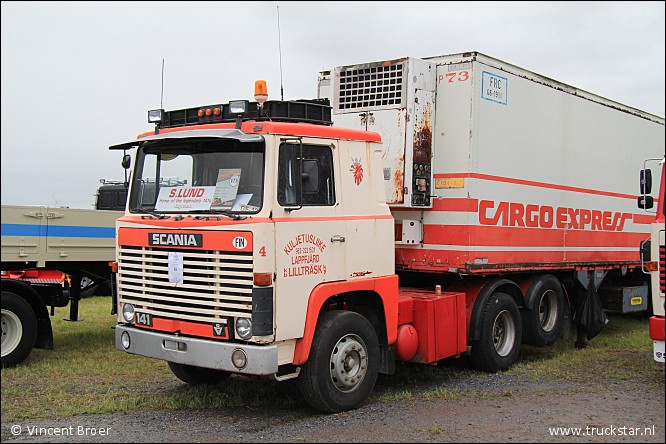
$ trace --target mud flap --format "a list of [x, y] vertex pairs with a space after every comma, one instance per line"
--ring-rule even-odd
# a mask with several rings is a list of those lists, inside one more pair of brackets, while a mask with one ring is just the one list
[[602, 304], [596, 289], [596, 287], [593, 283], [587, 284], [587, 289], [578, 281], [576, 281], [577, 306], [572, 318], [572, 322], [580, 327], [584, 330], [587, 340], [590, 340], [598, 334], [609, 321], [603, 310]]
[[395, 374], [395, 353], [393, 347], [389, 346], [380, 345], [379, 349], [380, 353], [380, 361], [379, 368], [378, 372], [382, 374], [391, 375]]

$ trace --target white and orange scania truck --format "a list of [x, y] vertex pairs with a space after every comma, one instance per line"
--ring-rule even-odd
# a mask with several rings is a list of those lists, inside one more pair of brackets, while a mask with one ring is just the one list
[[653, 217], [636, 211], [635, 176], [645, 158], [656, 157], [664, 148], [664, 119], [581, 90], [475, 52], [423, 59], [407, 58], [340, 67], [320, 74], [317, 100], [267, 101], [265, 81], [256, 82], [255, 103], [243, 100], [173, 111], [148, 111], [156, 129], [110, 149], [133, 150], [127, 212], [117, 222], [117, 306], [116, 349], [166, 361], [176, 377], [190, 384], [218, 382], [233, 374], [285, 379], [296, 378], [306, 401], [316, 409], [334, 413], [357, 407], [369, 396], [379, 373], [392, 373], [396, 360], [433, 364], [445, 358], [469, 355], [475, 368], [491, 372], [507, 369], [519, 359], [521, 343], [546, 347], [556, 342], [566, 321], [579, 325], [578, 343], [593, 338], [608, 320], [601, 308], [630, 311], [647, 309], [648, 287], [636, 246], [648, 235]]

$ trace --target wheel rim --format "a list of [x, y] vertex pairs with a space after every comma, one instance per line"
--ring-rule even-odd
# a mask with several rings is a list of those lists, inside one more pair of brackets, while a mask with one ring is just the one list
[[548, 333], [554, 329], [558, 316], [558, 311], [557, 296], [554, 291], [548, 289], [542, 296], [538, 308], [539, 312], [538, 312], [541, 328]]
[[4, 357], [8, 355], [16, 349], [22, 337], [22, 323], [16, 314], [10, 311], [2, 310], [0, 319], [1, 329], [1, 356]]
[[514, 346], [516, 331], [515, 323], [509, 311], [503, 309], [496, 317], [493, 326], [493, 341], [495, 349], [499, 356], [504, 357], [510, 353]]
[[361, 383], [367, 373], [368, 363], [367, 350], [363, 341], [358, 335], [348, 334], [341, 338], [336, 344], [331, 354], [330, 365], [330, 377], [337, 389], [343, 392], [350, 392], [356, 389]]

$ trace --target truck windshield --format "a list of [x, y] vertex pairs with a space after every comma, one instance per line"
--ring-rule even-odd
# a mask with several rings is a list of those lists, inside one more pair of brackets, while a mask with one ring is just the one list
[[138, 213], [256, 213], [262, 208], [263, 194], [264, 144], [260, 142], [241, 142], [236, 139], [170, 139], [144, 143], [137, 153], [130, 195], [129, 212]]

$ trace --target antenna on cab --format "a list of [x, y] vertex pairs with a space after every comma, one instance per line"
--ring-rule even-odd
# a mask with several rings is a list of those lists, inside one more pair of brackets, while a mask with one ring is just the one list
[[161, 85], [161, 94], [160, 105], [160, 109], [164, 109], [163, 105], [163, 101], [164, 83], [164, 64], [165, 66], [164, 57], [162, 60]]
[[282, 72], [282, 64], [281, 45], [280, 30], [279, 9], [279, 5], [277, 5], [277, 13], [278, 33], [279, 53], [280, 75], [281, 102], [282, 101], [284, 101], [283, 87]]

